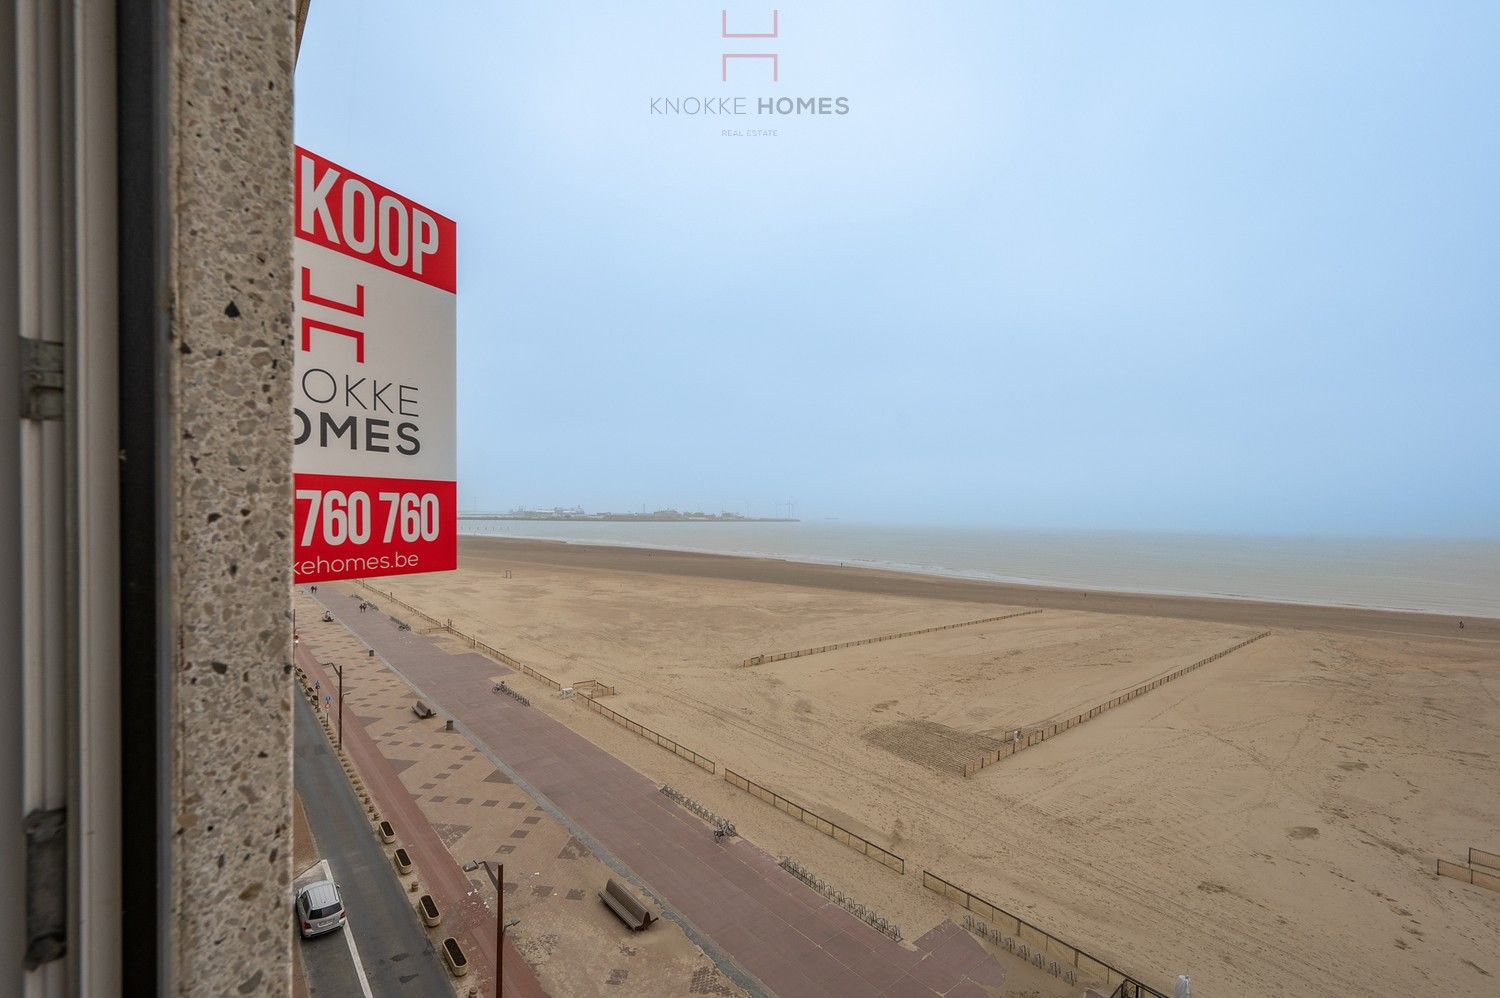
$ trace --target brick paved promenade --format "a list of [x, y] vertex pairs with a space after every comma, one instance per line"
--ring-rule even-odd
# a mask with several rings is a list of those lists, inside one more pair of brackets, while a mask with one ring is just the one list
[[893, 942], [785, 873], [768, 854], [744, 840], [714, 841], [707, 825], [660, 794], [656, 784], [547, 715], [493, 692], [491, 677], [510, 673], [505, 667], [475, 653], [449, 654], [428, 637], [397, 629], [385, 612], [358, 612], [359, 599], [324, 587], [315, 596], [437, 709], [463, 727], [494, 761], [567, 824], [611, 866], [624, 870], [659, 899], [664, 912], [745, 988], [786, 998], [840, 998], [863, 995], [897, 998], [982, 998], [1003, 984], [1004, 970], [964, 931], [948, 921], [916, 941], [914, 950]]
[[[492, 988], [496, 964], [494, 916], [481, 902], [471, 897], [469, 877], [452, 857], [394, 769], [357, 719], [351, 715], [343, 724], [344, 749], [355, 764], [380, 811], [380, 817], [391, 822], [398, 832], [398, 843], [407, 849], [415, 864], [423, 892], [431, 894], [444, 916], [442, 934], [456, 937], [476, 968], [474, 975], [485, 978], [485, 987]], [[505, 940], [505, 977], [502, 998], [545, 998], [545, 991], [509, 936]], [[314, 660], [306, 643], [297, 648], [297, 663], [310, 678], [321, 682], [323, 692], [336, 691], [338, 682]]]

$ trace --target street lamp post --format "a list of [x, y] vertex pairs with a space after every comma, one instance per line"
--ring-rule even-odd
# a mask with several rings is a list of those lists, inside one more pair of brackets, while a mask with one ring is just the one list
[[496, 945], [497, 943], [495, 998], [501, 998], [503, 985], [504, 935], [506, 929], [518, 925], [521, 919], [513, 918], [506, 922], [504, 915], [503, 885], [504, 881], [504, 864], [500, 862], [495, 863], [498, 873], [491, 871], [490, 860], [485, 859], [466, 865], [465, 869], [471, 869], [476, 865], [482, 865], [485, 871], [491, 878], [495, 886], [497, 902], [496, 925]]
[[500, 885], [505, 883], [505, 863], [495, 863], [499, 868], [499, 875], [495, 879], [495, 998], [499, 998], [499, 991], [505, 982], [505, 888]]

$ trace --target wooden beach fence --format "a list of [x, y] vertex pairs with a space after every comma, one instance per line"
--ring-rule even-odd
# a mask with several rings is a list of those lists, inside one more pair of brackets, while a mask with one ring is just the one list
[[923, 886], [961, 906], [1001, 932], [1025, 944], [1034, 952], [1044, 953], [1061, 965], [1071, 967], [1113, 989], [1124, 983], [1130, 986], [1126, 993], [1166, 998], [1164, 994], [1104, 961], [1085, 952], [1033, 924], [925, 869], [922, 874]]
[[355, 580], [357, 584], [388, 601], [393, 602], [415, 616], [427, 622], [431, 626], [441, 629], [447, 629], [445, 624], [409, 603], [400, 599], [391, 593], [380, 590], [363, 580]]
[[622, 727], [639, 735], [712, 774], [717, 774], [716, 763], [711, 759], [687, 747], [676, 741], [658, 733], [599, 703], [591, 696], [585, 696], [581, 699], [592, 710], [606, 717]]
[[[564, 689], [564, 684], [476, 637], [454, 627], [451, 619], [441, 621], [390, 593], [382, 591], [362, 580], [357, 580], [358, 584], [405, 609], [410, 613], [427, 621], [437, 629], [444, 631], [468, 643], [469, 647], [481, 652], [512, 669], [539, 681], [555, 690]], [[616, 696], [616, 688], [594, 679], [585, 679], [573, 682], [572, 687], [584, 697]]]
[[605, 696], [614, 696], [616, 691], [614, 686], [605, 684], [595, 679], [576, 680], [571, 684], [577, 694], [585, 697], [594, 698]]
[[1494, 891], [1500, 891], [1500, 855], [1483, 850], [1470, 847], [1468, 851], [1468, 864], [1453, 863], [1438, 858], [1436, 869], [1438, 875], [1455, 879]]
[[743, 660], [742, 667], [748, 667], [834, 651], [842, 649], [959, 628], [991, 623], [1042, 612], [1037, 609], [908, 631], [781, 653], [764, 654]]
[[[589, 709], [708, 772], [717, 775], [717, 765], [714, 760], [628, 717], [597, 702], [600, 697], [616, 695], [616, 688], [594, 679], [584, 679], [571, 684], [578, 697]], [[361, 585], [429, 620], [433, 620], [441, 628], [468, 642], [470, 647], [529, 677], [533, 678], [558, 691], [564, 690], [564, 684], [524, 663], [503, 651], [453, 626], [451, 620], [440, 622], [408, 604], [361, 581]]]
[[983, 769], [1026, 749], [1093, 719], [1105, 711], [1126, 703], [1167, 683], [1226, 656], [1268, 636], [1271, 632], [1265, 631], [1178, 670], [1147, 682], [1075, 716], [1023, 732], [1020, 741], [1013, 741], [985, 754], [978, 759], [962, 765], [962, 776], [970, 778]]
[[[725, 780], [839, 842], [899, 873], [905, 873], [905, 859], [859, 835], [726, 768], [724, 772]], [[598, 697], [615, 695], [615, 688], [591, 679], [574, 683], [573, 687], [580, 695], [579, 699], [591, 710], [711, 774], [717, 775], [718, 767], [713, 759], [598, 702]], [[504, 664], [557, 690], [563, 689], [563, 684], [490, 645], [453, 627], [451, 621], [440, 622], [412, 606], [361, 581], [361, 585], [402, 606], [466, 641], [474, 648]]]
[[[717, 765], [714, 760], [628, 717], [597, 702], [600, 697], [616, 695], [616, 688], [594, 679], [584, 679], [571, 684], [578, 697], [589, 709], [708, 772], [717, 775]], [[558, 691], [566, 688], [563, 683], [533, 668], [501, 650], [453, 626], [450, 620], [439, 624], [443, 629], [468, 642], [469, 646], [509, 667]], [[388, 599], [392, 600], [429, 620], [435, 619], [388, 594], [361, 583]]]
[[[469, 638], [471, 647], [513, 669], [539, 681], [553, 689], [560, 691], [564, 684], [516, 659], [503, 651], [475, 638]], [[468, 636], [460, 634], [463, 638]]]
[[864, 855], [901, 874], [905, 872], [905, 858], [891, 852], [800, 805], [725, 767], [724, 779], [732, 785], [747, 792], [807, 825]]

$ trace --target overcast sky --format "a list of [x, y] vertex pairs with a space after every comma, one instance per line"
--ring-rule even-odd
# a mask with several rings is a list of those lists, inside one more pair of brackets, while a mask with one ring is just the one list
[[[728, 5], [730, 32], [766, 32], [779, 6], [779, 38], [722, 40], [719, 4], [683, 0], [450, 2], [314, 0], [297, 73], [297, 141], [454, 218], [459, 223], [459, 473], [462, 509], [493, 510], [524, 504], [724, 509], [901, 522], [1289, 533], [1500, 534], [1500, 5], [1489, 2], [1253, 3], [956, 0], [927, 4], [790, 0]], [[747, 116], [653, 115], [651, 99], [746, 97]], [[756, 115], [760, 97], [847, 97], [847, 115]], [[769, 60], [720, 60], [723, 53], [778, 55], [775, 83]]]

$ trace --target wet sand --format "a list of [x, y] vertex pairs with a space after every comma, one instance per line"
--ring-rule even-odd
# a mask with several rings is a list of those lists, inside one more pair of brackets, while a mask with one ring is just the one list
[[532, 540], [466, 537], [460, 541], [461, 563], [467, 568], [481, 569], [533, 564], [562, 569], [639, 572], [657, 575], [759, 583], [923, 599], [1141, 615], [1269, 627], [1412, 636], [1455, 636], [1500, 645], [1500, 618], [1462, 618], [1466, 627], [1460, 632], [1455, 616], [1245, 600], [1078, 590], [769, 559]]

